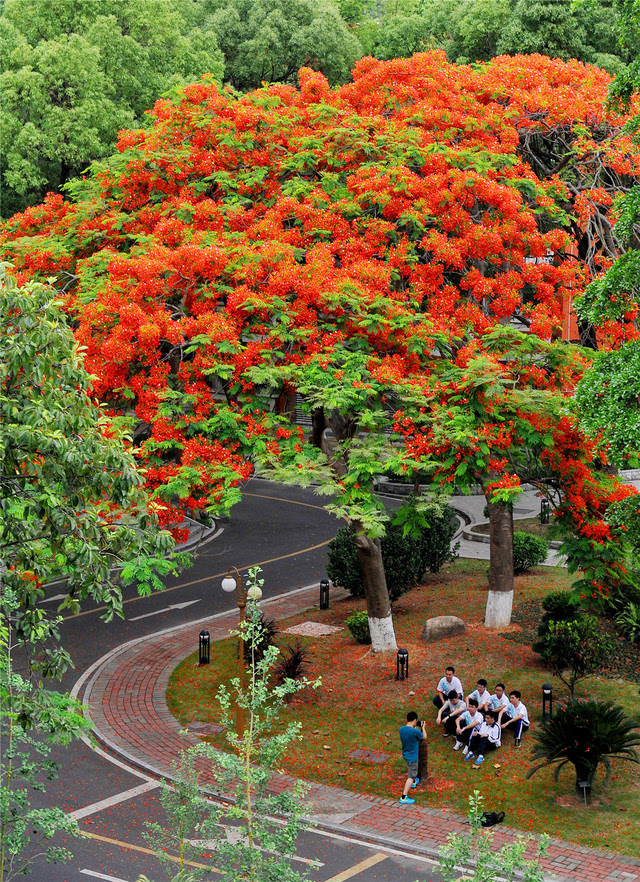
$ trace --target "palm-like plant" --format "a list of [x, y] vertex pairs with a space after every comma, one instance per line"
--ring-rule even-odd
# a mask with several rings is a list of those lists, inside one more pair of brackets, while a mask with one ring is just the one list
[[640, 743], [639, 721], [627, 716], [622, 709], [611, 702], [584, 701], [572, 700], [552, 717], [544, 721], [534, 737], [535, 741], [533, 760], [543, 760], [527, 772], [527, 779], [544, 766], [555, 765], [554, 776], [557, 781], [561, 769], [568, 763], [574, 766], [576, 774], [576, 789], [580, 790], [580, 782], [587, 782], [590, 788], [598, 766], [601, 762], [606, 768], [605, 784], [610, 780], [611, 770], [610, 760], [614, 758], [640, 763], [640, 757], [636, 750]]

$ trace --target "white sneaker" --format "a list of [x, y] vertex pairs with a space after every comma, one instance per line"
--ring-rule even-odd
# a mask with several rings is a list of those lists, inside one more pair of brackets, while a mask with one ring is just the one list
[[469, 751], [469, 747], [467, 746], [465, 746], [463, 750], [462, 755], [465, 756], [467, 755]]
[[452, 748], [456, 751], [460, 749], [463, 745], [461, 741], [456, 740], [454, 744], [454, 748]]

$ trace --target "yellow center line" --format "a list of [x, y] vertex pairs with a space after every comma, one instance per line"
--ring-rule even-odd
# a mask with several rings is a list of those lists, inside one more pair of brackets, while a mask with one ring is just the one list
[[[150, 596], [163, 595], [171, 592], [215, 579], [224, 577], [229, 570], [225, 570], [218, 573], [211, 574], [205, 577], [190, 581], [158, 591], [154, 591], [152, 595], [141, 596], [137, 595], [122, 601], [123, 605], [145, 599]], [[315, 545], [297, 551], [236, 568], [241, 572], [249, 569], [254, 566], [261, 566], [300, 555], [320, 548], [329, 544], [333, 540], [329, 539]], [[90, 610], [85, 610], [73, 615], [63, 617], [63, 620], [74, 619], [99, 612], [107, 608], [103, 605]]]
[[342, 882], [362, 873], [366, 870], [382, 861], [387, 859], [388, 855], [382, 853], [378, 853], [371, 856], [351, 867], [324, 881], [327, 882]]
[[315, 509], [321, 511], [326, 511], [324, 507], [312, 504], [290, 499], [278, 497], [274, 497], [267, 494], [262, 494], [247, 492], [242, 495], [247, 496], [292, 504]]
[[[151, 849], [92, 833], [82, 830], [81, 835], [85, 837], [105, 843], [118, 846], [119, 847], [152, 856], [157, 856], [155, 851]], [[222, 874], [222, 871], [218, 870], [213, 867], [201, 863], [183, 860], [183, 863], [196, 868], [204, 869], [217, 874]], [[180, 859], [176, 857], [169, 855], [165, 851], [164, 857], [175, 863], [180, 864]]]

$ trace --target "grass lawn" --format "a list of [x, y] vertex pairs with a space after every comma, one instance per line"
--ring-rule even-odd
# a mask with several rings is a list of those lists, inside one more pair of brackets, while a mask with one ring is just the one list
[[[313, 675], [322, 677], [321, 689], [296, 697], [287, 712], [303, 723], [303, 739], [290, 748], [285, 769], [301, 777], [387, 797], [399, 796], [405, 769], [399, 750], [398, 728], [408, 710], [414, 709], [428, 721], [430, 789], [417, 791], [418, 804], [453, 809], [466, 815], [468, 793], [476, 787], [484, 794], [487, 808], [506, 811], [508, 823], [524, 830], [545, 832], [586, 845], [640, 856], [640, 767], [627, 762], [614, 762], [614, 778], [608, 789], [604, 789], [602, 772], [597, 773], [592, 805], [586, 810], [575, 801], [572, 768], [566, 769], [555, 784], [551, 770], [542, 770], [527, 782], [524, 775], [530, 763], [531, 734], [541, 717], [541, 683], [554, 682], [555, 695], [563, 695], [563, 685], [553, 679], [527, 644], [534, 602], [550, 591], [568, 587], [570, 579], [565, 569], [546, 567], [516, 579], [514, 624], [503, 635], [485, 631], [482, 622], [486, 598], [486, 562], [458, 561], [403, 597], [393, 606], [398, 643], [410, 653], [410, 680], [395, 682], [395, 658], [372, 656], [366, 647], [355, 643], [346, 629], [330, 637], [301, 639], [310, 649]], [[521, 691], [533, 725], [520, 750], [515, 749], [511, 738], [476, 771], [452, 750], [452, 739], [444, 739], [435, 725], [435, 710], [431, 702], [437, 682], [447, 664], [454, 664], [467, 695], [478, 677], [484, 676], [492, 688], [497, 680]], [[173, 672], [168, 689], [169, 708], [183, 724], [198, 720], [215, 722], [219, 716], [215, 699], [217, 685], [236, 671], [235, 640], [213, 644], [210, 668], [195, 668], [192, 655]], [[639, 714], [638, 684], [640, 665], [636, 650], [636, 663], [625, 668], [634, 680], [591, 678], [578, 684], [577, 694], [603, 699], [615, 699], [629, 714]], [[460, 614], [467, 624], [467, 634], [429, 645], [419, 642], [423, 620], [441, 614]], [[317, 621], [340, 626], [353, 610], [364, 608], [364, 601], [350, 599], [333, 603], [329, 611], [311, 610], [287, 620], [286, 627], [301, 621]], [[346, 756], [354, 748], [374, 749], [390, 755], [383, 765], [364, 764]], [[209, 740], [223, 747], [223, 736]], [[524, 611], [523, 624], [517, 624], [520, 610]], [[281, 635], [280, 639], [296, 639], [291, 635]]]
[[[551, 532], [552, 523], [546, 524], [542, 524], [539, 517], [534, 517], [523, 519], [514, 519], [514, 530], [531, 534], [541, 537], [548, 541], [553, 538]], [[488, 522], [487, 524], [480, 524], [472, 527], [471, 532], [488, 535], [490, 530]]]

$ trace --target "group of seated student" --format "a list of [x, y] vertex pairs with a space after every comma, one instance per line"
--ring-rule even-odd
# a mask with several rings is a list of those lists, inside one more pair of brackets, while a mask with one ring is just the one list
[[453, 750], [461, 750], [466, 762], [475, 759], [474, 767], [481, 765], [486, 751], [499, 749], [503, 731], [509, 729], [513, 732], [515, 746], [520, 748], [523, 733], [530, 725], [527, 709], [518, 690], [513, 690], [506, 696], [504, 684], [497, 682], [493, 695], [488, 691], [486, 679], [478, 679], [475, 690], [471, 692], [465, 701], [461, 682], [455, 675], [455, 669], [451, 666], [446, 668], [444, 677], [439, 681], [433, 703], [438, 709], [437, 724], [444, 726], [443, 737], [455, 736]]

